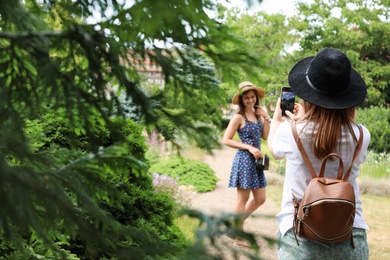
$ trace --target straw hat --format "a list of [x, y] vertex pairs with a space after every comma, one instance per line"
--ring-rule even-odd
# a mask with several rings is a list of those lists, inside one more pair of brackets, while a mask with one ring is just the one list
[[254, 84], [248, 81], [244, 81], [246, 82], [241, 82], [238, 86], [239, 91], [235, 95], [232, 100], [232, 103], [237, 105], [238, 103], [239, 105], [239, 96], [243, 95], [246, 92], [250, 90], [255, 90], [255, 91], [257, 94], [258, 99], [262, 99], [263, 98], [265, 93], [263, 88], [255, 86]]
[[320, 107], [331, 109], [345, 109], [354, 107], [362, 103], [366, 97], [367, 91], [367, 87], [363, 79], [352, 67], [350, 61], [346, 55], [337, 49], [329, 48], [324, 48], [315, 56], [305, 58], [298, 62], [291, 70], [288, 77], [289, 84], [294, 93], [302, 99]]

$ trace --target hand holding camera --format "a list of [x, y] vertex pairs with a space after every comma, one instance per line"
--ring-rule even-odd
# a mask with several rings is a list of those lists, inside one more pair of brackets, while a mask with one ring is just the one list
[[256, 166], [257, 170], [261, 171], [268, 170], [269, 168], [269, 159], [268, 155], [264, 153], [264, 156], [257, 160], [256, 161]]
[[282, 111], [282, 116], [287, 116], [285, 112], [285, 111], [289, 111], [292, 113], [293, 113], [295, 102], [295, 95], [293, 91], [292, 91], [290, 87], [282, 87], [281, 94], [281, 100], [280, 107]]

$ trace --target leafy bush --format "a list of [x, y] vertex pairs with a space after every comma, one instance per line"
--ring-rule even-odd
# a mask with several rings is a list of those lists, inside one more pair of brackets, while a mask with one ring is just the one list
[[163, 193], [159, 193], [154, 190], [145, 190], [134, 184], [125, 184], [122, 188], [124, 195], [123, 200], [117, 205], [110, 204], [108, 208], [111, 215], [125, 226], [134, 228], [137, 235], [133, 237], [132, 246], [141, 248], [142, 254], [148, 255], [148, 248], [164, 247], [171, 250], [173, 246], [180, 247], [186, 243], [182, 233], [174, 223], [176, 205], [170, 196]]
[[390, 109], [383, 107], [369, 107], [371, 108], [359, 109], [357, 112], [356, 118], [356, 122], [365, 125], [371, 133], [371, 140], [369, 148], [371, 150], [379, 153], [386, 152], [390, 152], [390, 141], [389, 143], [390, 137]]
[[[110, 197], [105, 192], [104, 186], [94, 188], [101, 198], [99, 202], [101, 209], [118, 222], [118, 229], [122, 230], [119, 236], [108, 229], [105, 233], [114, 247], [112, 248], [103, 247], [97, 243], [93, 245], [87, 245], [85, 240], [77, 234], [71, 238], [63, 238], [63, 244], [58, 246], [58, 250], [64, 250], [68, 257], [75, 255], [84, 259], [112, 258], [119, 252], [130, 252], [134, 259], [144, 259], [150, 257], [157, 259], [161, 257], [165, 259], [171, 257], [179, 251], [188, 243], [174, 221], [177, 206], [173, 199], [166, 194], [155, 192], [151, 176], [135, 168], [133, 162], [146, 162], [145, 156], [147, 148], [145, 139], [142, 134], [143, 128], [130, 119], [120, 118], [112, 118], [103, 126], [97, 119], [94, 131], [81, 134], [76, 134], [69, 124], [60, 117], [48, 113], [39, 120], [29, 121], [27, 132], [29, 141], [34, 143], [34, 150], [40, 152], [52, 149], [60, 149], [73, 152], [77, 155], [89, 154], [93, 155], [102, 147], [117, 147], [125, 151], [124, 156], [133, 158], [130, 160], [113, 160], [114, 168], [110, 169], [102, 165], [93, 165], [99, 168], [98, 174], [104, 175], [105, 186], [112, 186], [116, 187], [120, 196], [115, 198]], [[38, 241], [30, 249], [35, 251], [41, 247], [45, 248], [44, 244]], [[11, 244], [7, 246], [7, 255], [11, 255], [17, 251]], [[86, 219], [93, 225], [95, 219], [84, 213], [79, 216]], [[93, 256], [88, 248], [93, 248]], [[58, 219], [59, 226], [62, 221]], [[0, 254], [5, 253], [0, 249]], [[0, 240], [4, 235], [0, 234]], [[51, 253], [46, 256], [55, 255]], [[75, 196], [70, 193], [70, 197]], [[27, 246], [29, 241], [25, 241]]]
[[218, 180], [214, 172], [207, 164], [202, 162], [181, 157], [173, 157], [165, 160], [162, 160], [154, 165], [151, 166], [149, 171], [152, 173], [158, 173], [161, 175], [167, 175], [173, 178], [177, 178], [180, 185], [190, 185], [195, 186], [198, 192], [205, 192], [210, 191], [214, 189]]

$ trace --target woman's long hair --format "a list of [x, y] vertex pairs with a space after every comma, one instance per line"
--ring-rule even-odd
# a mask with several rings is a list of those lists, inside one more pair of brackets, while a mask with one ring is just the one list
[[352, 126], [355, 116], [355, 108], [343, 109], [328, 109], [316, 106], [306, 101], [303, 101], [303, 105], [306, 114], [302, 120], [307, 120], [307, 125], [311, 122], [314, 123], [314, 127], [312, 135], [312, 144], [314, 148], [314, 154], [317, 158], [322, 159], [330, 153], [335, 152], [340, 145], [339, 140], [343, 128], [347, 128], [352, 135], [354, 140], [358, 141], [354, 133]]
[[[259, 104], [260, 99], [259, 98], [256, 91], [254, 90], [249, 90], [239, 95], [238, 104], [238, 108], [236, 112], [237, 114], [241, 114], [245, 119], [245, 106], [243, 102], [243, 95], [251, 91], [256, 95], [256, 105], [254, 106], [258, 106]], [[260, 115], [256, 115], [257, 120], [261, 119], [260, 118]]]

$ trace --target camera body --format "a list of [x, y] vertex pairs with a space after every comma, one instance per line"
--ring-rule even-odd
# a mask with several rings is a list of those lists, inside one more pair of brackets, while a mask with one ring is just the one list
[[257, 160], [256, 163], [256, 169], [260, 171], [264, 170], [263, 160], [264, 162], [263, 158], [261, 158]]
[[264, 154], [264, 157], [262, 157], [257, 160], [256, 161], [256, 168], [258, 171], [262, 171], [270, 169], [269, 168], [269, 158], [267, 154]]

